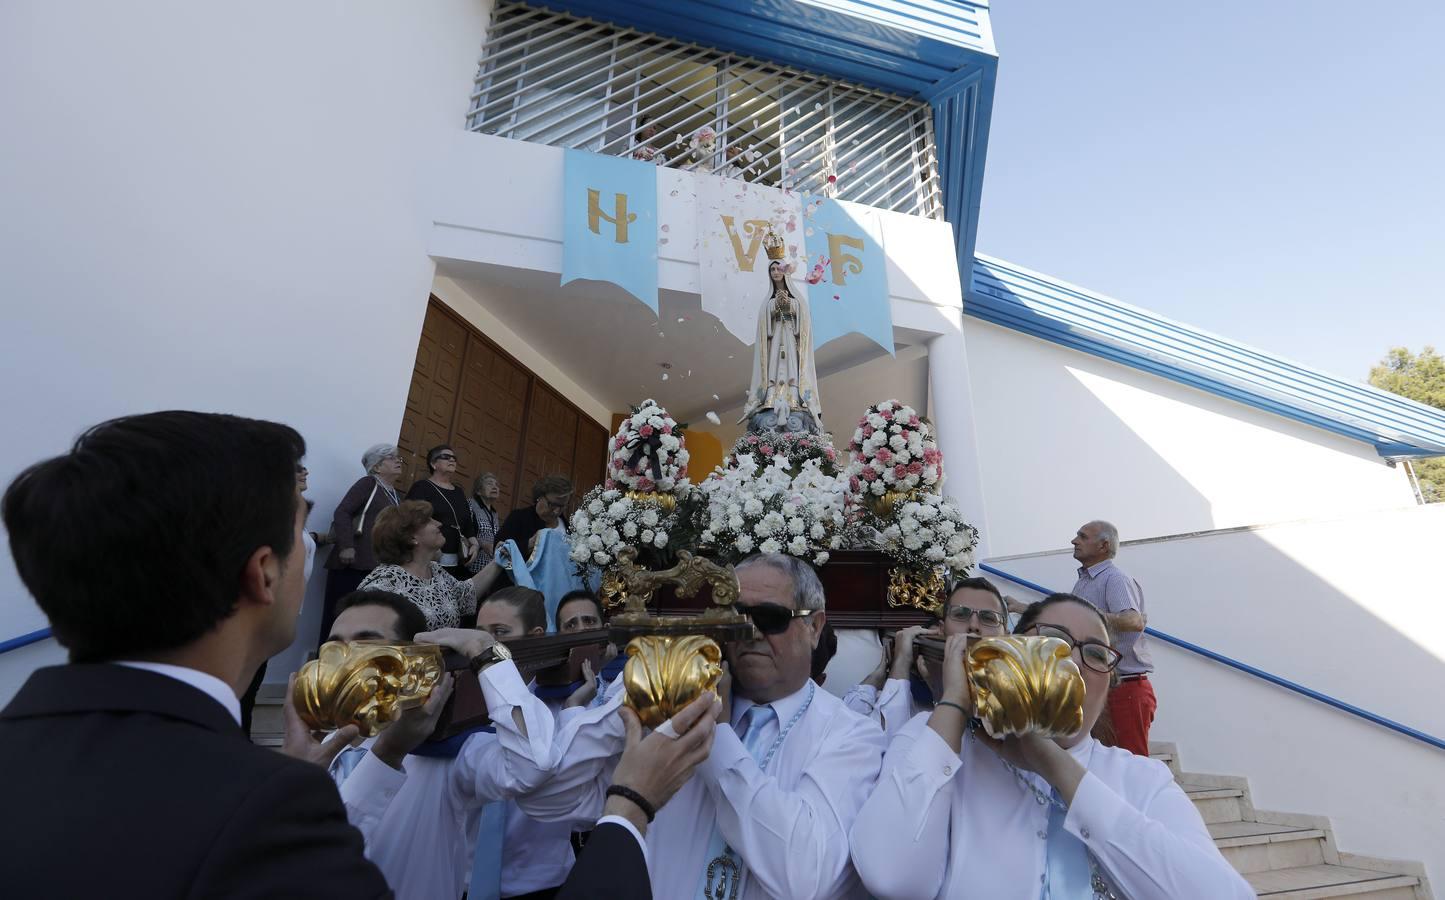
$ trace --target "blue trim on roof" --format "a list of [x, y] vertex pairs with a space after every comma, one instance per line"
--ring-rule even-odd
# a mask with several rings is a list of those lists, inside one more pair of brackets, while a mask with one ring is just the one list
[[1349, 382], [995, 258], [979, 255], [974, 261], [964, 312], [975, 317], [1110, 360], [1282, 416], [1373, 445], [1382, 457], [1393, 459], [1445, 455], [1445, 412], [1363, 384]]
[[954, 225], [960, 274], [972, 265], [997, 65], [987, 0], [666, 0], [528, 0], [533, 5], [700, 44], [929, 102], [934, 111], [934, 127], [946, 219]]

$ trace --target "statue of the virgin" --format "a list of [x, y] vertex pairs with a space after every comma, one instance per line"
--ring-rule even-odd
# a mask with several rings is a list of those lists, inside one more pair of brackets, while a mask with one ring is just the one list
[[769, 292], [759, 311], [750, 388], [741, 422], [747, 422], [750, 430], [806, 431], [821, 432], [823, 427], [820, 400], [813, 356], [811, 322], [807, 301], [789, 283], [782, 239], [770, 232], [762, 242], [770, 260], [768, 268]]

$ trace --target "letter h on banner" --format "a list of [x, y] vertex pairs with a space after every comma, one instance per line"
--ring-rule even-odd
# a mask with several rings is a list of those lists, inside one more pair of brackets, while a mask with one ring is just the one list
[[656, 190], [657, 167], [653, 164], [567, 148], [564, 159], [563, 261], [560, 284], [579, 279], [606, 281], [621, 287], [658, 313], [657, 195]]

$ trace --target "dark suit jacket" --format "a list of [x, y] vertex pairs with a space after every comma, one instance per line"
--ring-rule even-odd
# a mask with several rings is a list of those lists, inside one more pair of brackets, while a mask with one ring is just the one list
[[642, 848], [628, 829], [613, 822], [606, 822], [599, 825], [592, 831], [568, 878], [558, 893], [556, 900], [652, 900], [652, 891], [648, 871]]
[[109, 664], [51, 666], [35, 671], [0, 716], [0, 772], [4, 772], [5, 839], [0, 841], [0, 864], [6, 896], [18, 898], [370, 898], [391, 896], [381, 873], [364, 858], [361, 835], [349, 825], [334, 784], [321, 768], [248, 743], [226, 709], [201, 691], [165, 675]]

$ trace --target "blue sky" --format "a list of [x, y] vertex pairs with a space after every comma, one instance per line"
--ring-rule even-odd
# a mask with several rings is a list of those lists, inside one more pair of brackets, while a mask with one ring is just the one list
[[1185, 3], [1137, 0], [993, 0], [993, 24], [1000, 60], [977, 249], [1349, 379], [1361, 380], [1391, 345], [1445, 347], [1445, 55], [1445, 2], [1359, 4], [1320, 0]]

